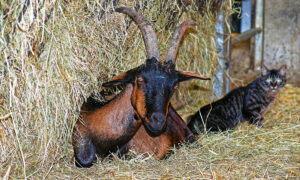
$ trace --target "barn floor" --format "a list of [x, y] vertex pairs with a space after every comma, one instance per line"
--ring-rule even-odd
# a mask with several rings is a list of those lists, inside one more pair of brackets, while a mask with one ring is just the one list
[[[184, 146], [180, 149], [175, 151], [168, 159], [157, 161], [151, 158], [145, 158], [139, 157], [129, 160], [125, 160], [115, 157], [103, 160], [92, 167], [88, 169], [76, 169], [71, 161], [72, 153], [71, 151], [57, 159], [51, 166], [43, 166], [37, 171], [31, 172], [28, 164], [27, 171], [28, 178], [71, 179], [105, 179], [109, 178], [114, 179], [163, 179], [176, 178], [199, 179], [203, 178], [208, 179], [229, 179], [260, 178], [283, 179], [300, 179], [300, 88], [287, 85], [281, 92], [274, 106], [266, 115], [264, 128], [257, 128], [246, 123], [242, 124], [232, 131], [228, 132], [211, 134], [199, 136], [198, 143], [188, 146]], [[7, 175], [6, 177], [12, 178], [22, 177], [23, 172], [18, 165], [11, 165], [11, 170], [7, 168], [0, 171], [0, 177]]]

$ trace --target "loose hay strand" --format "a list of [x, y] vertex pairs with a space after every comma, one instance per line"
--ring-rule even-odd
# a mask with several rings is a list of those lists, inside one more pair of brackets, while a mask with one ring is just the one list
[[5, 120], [11, 117], [11, 113], [9, 113], [3, 116], [0, 116], [0, 120]]
[[298, 174], [294, 171], [278, 163], [274, 161], [270, 160], [270, 161], [280, 167], [282, 167], [282, 168], [287, 170], [291, 172], [292, 174], [296, 175]]

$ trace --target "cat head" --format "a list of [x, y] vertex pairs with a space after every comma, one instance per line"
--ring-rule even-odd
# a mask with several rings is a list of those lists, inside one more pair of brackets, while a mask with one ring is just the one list
[[286, 83], [286, 72], [287, 68], [286, 65], [281, 66], [279, 69], [273, 69], [269, 70], [265, 65], [262, 65], [261, 70], [261, 78], [260, 78], [262, 86], [265, 90], [272, 92], [276, 92], [282, 88], [283, 88]]

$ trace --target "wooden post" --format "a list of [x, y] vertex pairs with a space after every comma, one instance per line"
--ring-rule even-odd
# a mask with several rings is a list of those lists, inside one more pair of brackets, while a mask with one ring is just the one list
[[226, 26], [225, 25], [225, 18], [223, 13], [222, 12], [218, 15], [218, 19], [217, 22], [215, 26], [216, 30], [216, 34], [215, 38], [216, 44], [216, 49], [217, 49], [219, 65], [218, 65], [215, 79], [213, 83], [213, 90], [218, 99], [219, 98], [222, 97], [225, 93], [229, 92], [230, 88], [230, 82], [228, 77], [226, 76], [224, 71], [226, 71], [226, 74], [229, 74], [229, 69], [230, 49], [230, 36], [228, 35], [228, 31]]
[[264, 14], [264, 0], [256, 0], [256, 5], [255, 28], [261, 28], [262, 30], [261, 32], [255, 35], [255, 54], [254, 59], [255, 59], [254, 63], [255, 63], [256, 70], [260, 70], [261, 65], [263, 60], [263, 44], [264, 40], [263, 32]]

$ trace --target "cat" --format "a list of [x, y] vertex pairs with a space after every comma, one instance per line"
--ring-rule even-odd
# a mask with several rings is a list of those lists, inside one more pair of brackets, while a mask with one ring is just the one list
[[283, 88], [286, 83], [286, 65], [284, 65], [279, 69], [274, 69], [270, 70], [264, 65], [262, 65], [261, 72], [261, 76], [260, 76], [252, 82], [246, 86], [239, 87], [233, 90], [223, 97], [223, 98], [216, 101], [203, 107], [198, 111], [194, 114], [188, 117], [188, 126], [194, 134], [198, 134], [206, 129], [206, 131], [223, 131], [234, 128], [238, 123], [242, 122], [247, 121], [252, 124], [256, 124], [259, 128], [263, 126], [264, 114], [267, 112], [274, 102], [274, 101], [279, 90]]

